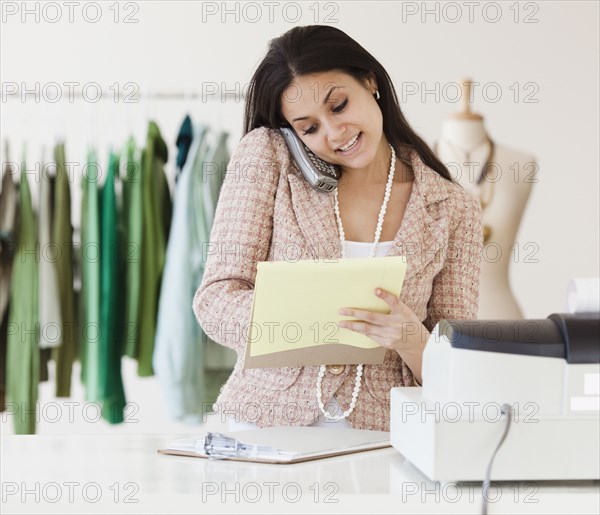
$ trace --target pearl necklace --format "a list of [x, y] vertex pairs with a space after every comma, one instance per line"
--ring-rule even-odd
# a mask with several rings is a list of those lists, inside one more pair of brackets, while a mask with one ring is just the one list
[[[350, 406], [342, 415], [333, 415], [324, 409], [324, 404], [322, 400], [322, 380], [325, 374], [326, 366], [321, 364], [317, 381], [317, 398], [320, 409], [326, 418], [340, 420], [348, 417], [355, 407], [361, 384], [361, 379], [363, 371], [363, 364], [358, 363], [354, 389]], [[377, 225], [375, 233], [375, 239], [370, 253], [370, 257], [375, 257], [376, 248], [380, 238], [383, 222], [391, 192], [395, 169], [395, 153], [394, 148], [390, 144], [391, 154], [391, 162], [383, 202], [380, 211]], [[345, 236], [339, 211], [338, 198], [338, 192], [336, 188], [334, 191], [335, 207], [335, 211], [340, 235], [342, 259], [345, 257]]]

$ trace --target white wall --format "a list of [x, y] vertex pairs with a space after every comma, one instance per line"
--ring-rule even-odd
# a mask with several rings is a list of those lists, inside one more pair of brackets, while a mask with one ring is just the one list
[[[222, 103], [217, 95], [210, 100], [154, 100], [137, 103], [68, 101], [66, 82], [99, 83], [104, 97], [112, 97], [112, 84], [136, 83], [140, 92], [167, 91], [199, 92], [214, 83], [240, 91], [265, 52], [269, 40], [296, 25], [323, 23], [327, 14], [331, 23], [351, 35], [380, 60], [394, 81], [408, 121], [431, 144], [438, 136], [442, 119], [460, 107], [443, 96], [402, 95], [416, 84], [421, 94], [468, 76], [482, 85], [476, 92], [474, 109], [484, 116], [489, 133], [498, 143], [535, 155], [540, 169], [517, 239], [521, 248], [530, 241], [539, 245], [538, 263], [513, 262], [510, 272], [511, 285], [526, 318], [541, 318], [565, 308], [565, 290], [570, 277], [599, 276], [599, 151], [599, 66], [598, 3], [584, 1], [478, 2], [469, 21], [469, 8], [466, 2], [281, 2], [273, 8], [273, 18], [270, 22], [268, 7], [261, 3], [205, 2], [204, 13], [200, 2], [121, 2], [120, 19], [129, 14], [137, 23], [114, 22], [113, 2], [101, 2], [101, 19], [93, 24], [83, 18], [83, 6], [89, 18], [96, 14], [88, 1], [75, 8], [73, 22], [68, 21], [68, 8], [62, 4], [62, 19], [55, 23], [48, 22], [58, 13], [43, 3], [27, 3], [41, 14], [38, 21], [30, 13], [23, 23], [21, 2], [4, 2], [1, 48], [3, 90], [1, 132], [11, 143], [10, 161], [20, 160], [22, 142], [27, 141], [29, 169], [40, 159], [42, 146], [50, 147], [61, 134], [66, 137], [67, 160], [84, 163], [87, 142], [94, 141], [101, 160], [106, 161], [108, 145], [121, 145], [131, 131], [142, 145], [148, 116], [156, 120], [170, 146], [169, 174], [173, 173], [176, 133], [185, 113], [230, 132], [230, 151], [234, 150], [241, 135], [243, 103], [233, 101]], [[139, 424], [140, 431], [160, 432], [161, 427], [170, 427], [163, 408], [155, 408], [156, 379], [145, 379], [144, 388], [133, 374], [127, 378], [128, 399], [138, 403], [142, 411], [164, 414]], [[30, 94], [24, 102], [6, 95], [13, 82], [31, 88], [38, 81], [42, 90], [50, 82], [62, 84], [63, 100], [53, 104], [42, 98], [36, 103]], [[483, 85], [489, 87], [496, 82], [503, 96], [495, 103], [481, 94]], [[103, 431], [99, 424], [65, 424], [64, 431]], [[42, 422], [38, 432], [53, 432], [56, 428]], [[74, 199], [73, 219], [78, 220], [78, 198]], [[525, 102], [523, 97], [531, 92], [537, 103]], [[12, 431], [12, 426], [3, 419], [2, 431]], [[222, 21], [222, 6], [231, 10]], [[263, 15], [259, 22], [251, 22], [257, 14]], [[452, 22], [459, 12], [463, 19]], [[216, 15], [206, 13], [214, 7]]]

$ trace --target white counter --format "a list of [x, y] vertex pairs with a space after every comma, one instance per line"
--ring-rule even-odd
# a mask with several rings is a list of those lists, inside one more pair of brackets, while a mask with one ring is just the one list
[[[169, 441], [191, 436], [187, 434], [141, 435], [100, 436], [94, 435], [4, 436], [1, 440], [2, 513], [271, 513], [481, 513], [481, 484], [437, 484], [430, 481], [409, 463], [393, 448], [383, 449], [296, 464], [278, 465], [222, 461], [164, 455], [156, 452]], [[600, 481], [589, 482], [492, 483], [488, 513], [600, 513]]]

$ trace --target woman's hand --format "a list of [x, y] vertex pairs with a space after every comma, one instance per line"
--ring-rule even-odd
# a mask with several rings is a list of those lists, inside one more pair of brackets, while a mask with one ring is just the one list
[[356, 321], [338, 321], [338, 326], [364, 334], [382, 346], [396, 351], [402, 357], [406, 354], [416, 354], [421, 355], [428, 337], [429, 333], [412, 310], [402, 302], [393, 294], [383, 289], [379, 288], [375, 290], [375, 295], [382, 299], [389, 305], [391, 310], [389, 314], [383, 314], [362, 309], [348, 308], [339, 309], [339, 314], [351, 316], [359, 320]]
[[[364, 334], [384, 347], [395, 350], [399, 353], [408, 350], [415, 350], [407, 347], [410, 337], [421, 332], [423, 325], [412, 310], [397, 297], [388, 291], [378, 288], [375, 295], [387, 302], [391, 311], [387, 315], [363, 309], [347, 308], [340, 309], [339, 314], [354, 317], [360, 321], [354, 321], [344, 320], [338, 323], [339, 326]], [[378, 296], [377, 291], [381, 292]]]

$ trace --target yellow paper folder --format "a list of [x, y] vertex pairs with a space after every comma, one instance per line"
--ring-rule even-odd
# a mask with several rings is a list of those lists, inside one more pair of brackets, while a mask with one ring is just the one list
[[339, 320], [357, 320], [351, 316], [339, 315], [338, 310], [346, 306], [386, 314], [390, 312], [389, 304], [375, 295], [375, 288], [380, 287], [396, 295], [400, 295], [407, 265], [406, 256], [388, 256], [375, 258], [348, 258], [333, 260], [314, 260], [262, 262], [257, 263], [257, 271], [244, 368], [282, 367], [327, 364], [382, 364], [387, 349], [365, 335], [337, 325]]

